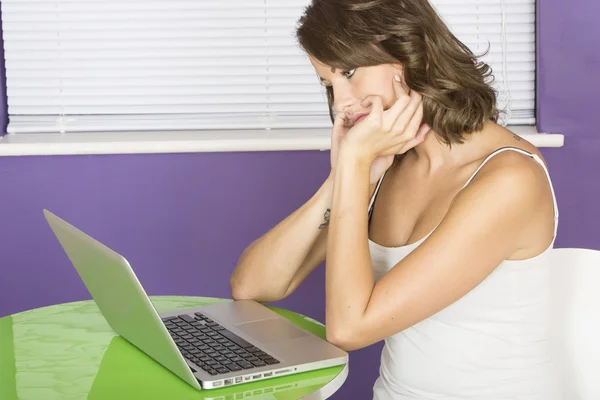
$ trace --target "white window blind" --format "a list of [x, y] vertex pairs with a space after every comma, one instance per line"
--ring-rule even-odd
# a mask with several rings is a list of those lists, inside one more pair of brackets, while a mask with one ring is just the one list
[[[330, 126], [325, 94], [311, 65], [296, 43], [294, 35], [295, 24], [309, 0], [160, 0], [1, 0], [8, 96], [9, 133], [226, 129], [317, 128]], [[482, 53], [491, 45], [489, 54], [481, 59], [492, 65], [500, 93], [499, 106], [509, 110], [509, 124], [534, 124], [535, 36], [535, 0], [431, 0], [459, 38], [477, 53]]]

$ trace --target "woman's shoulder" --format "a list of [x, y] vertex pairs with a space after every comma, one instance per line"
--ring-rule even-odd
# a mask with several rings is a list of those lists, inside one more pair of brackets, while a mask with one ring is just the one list
[[512, 223], [517, 224], [524, 221], [529, 221], [520, 232], [518, 250], [511, 256], [521, 258], [522, 253], [526, 256], [535, 255], [548, 247], [548, 241], [552, 239], [554, 229], [555, 201], [547, 168], [539, 149], [522, 139], [516, 143], [504, 143], [492, 151], [488, 156], [484, 158], [485, 162], [479, 169], [477, 173], [456, 199], [454, 207], [470, 209], [481, 200], [485, 199], [485, 212], [502, 215], [507, 221], [512, 219]]
[[[492, 176], [496, 174], [503, 175], [514, 174], [524, 173], [542, 170], [541, 178], [545, 177], [545, 168], [547, 171], [547, 165], [541, 152], [533, 144], [506, 128], [496, 124], [491, 124], [487, 126], [487, 132], [481, 132], [483, 137], [488, 137], [485, 142], [481, 144], [481, 150], [475, 160], [470, 160], [474, 165], [478, 166], [478, 175], [488, 176]], [[498, 176], [497, 179], [502, 178]]]

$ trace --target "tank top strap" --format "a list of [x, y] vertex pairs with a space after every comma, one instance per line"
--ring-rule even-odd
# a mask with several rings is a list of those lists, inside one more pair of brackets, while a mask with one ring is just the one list
[[[548, 181], [553, 199], [554, 213], [554, 232], [552, 244], [553, 245], [557, 235], [559, 213], [556, 196], [548, 169], [540, 157], [536, 154], [531, 153], [522, 149], [508, 146], [500, 148], [489, 154], [483, 161], [467, 181], [461, 189], [463, 189], [475, 178], [477, 174], [490, 159], [497, 155], [505, 151], [515, 151], [533, 158], [541, 166], [544, 171]], [[385, 176], [385, 172], [378, 182], [375, 191], [371, 197], [368, 209], [368, 218], [370, 223], [374, 203], [381, 185]]]
[[496, 150], [488, 155], [464, 185], [461, 190], [465, 188], [475, 177], [481, 169], [490, 159], [499, 154], [505, 151], [515, 151], [528, 156], [534, 159], [542, 168], [547, 178], [553, 199], [554, 213], [554, 217], [555, 221], [554, 226], [554, 239], [556, 238], [558, 225], [558, 219], [559, 215], [557, 201], [556, 196], [550, 176], [549, 172], [546, 166], [540, 157], [536, 154], [531, 153], [522, 149], [508, 146], [509, 147], [503, 147]]
[[378, 182], [374, 192], [372, 196], [371, 197], [368, 208], [368, 211], [369, 221], [372, 213], [373, 207], [373, 206], [379, 190], [384, 178], [386, 173], [387, 173], [387, 169], [381, 177]]

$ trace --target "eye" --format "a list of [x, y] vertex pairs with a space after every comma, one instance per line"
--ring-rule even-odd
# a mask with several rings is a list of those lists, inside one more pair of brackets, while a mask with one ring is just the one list
[[348, 79], [352, 77], [356, 71], [356, 69], [352, 69], [347, 71], [342, 71], [342, 74]]
[[[348, 79], [349, 79], [353, 76], [356, 71], [356, 68], [339, 72], [346, 77]], [[326, 84], [322, 81], [321, 80], [320, 84], [326, 88], [330, 88], [333, 86], [330, 84]]]

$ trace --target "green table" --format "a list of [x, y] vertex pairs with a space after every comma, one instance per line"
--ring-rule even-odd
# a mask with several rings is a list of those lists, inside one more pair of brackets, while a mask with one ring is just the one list
[[[78, 399], [129, 399], [158, 399], [162, 400], [195, 399], [231, 400], [244, 399], [284, 400], [291, 399], [322, 399], [330, 397], [344, 382], [348, 373], [348, 365], [341, 366], [219, 389], [198, 391], [190, 386], [118, 335], [108, 325], [93, 301], [82, 301], [40, 308], [0, 318], [0, 400], [24, 399], [59, 400]], [[151, 298], [159, 313], [186, 308], [212, 304], [226, 299], [194, 297], [159, 296]], [[278, 308], [270, 308], [301, 327], [324, 338], [325, 330], [322, 324], [296, 313]]]

